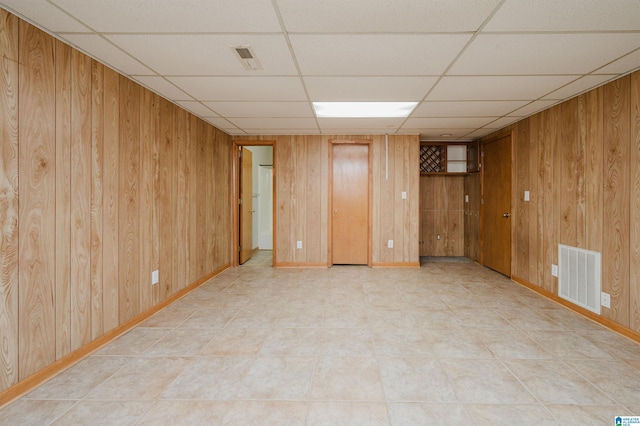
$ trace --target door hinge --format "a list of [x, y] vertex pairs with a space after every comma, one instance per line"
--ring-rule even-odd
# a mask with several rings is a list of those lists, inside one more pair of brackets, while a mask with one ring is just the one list
[[242, 205], [242, 199], [239, 199], [239, 205]]
[[243, 251], [242, 250], [242, 246], [239, 246], [238, 249], [239, 252]]

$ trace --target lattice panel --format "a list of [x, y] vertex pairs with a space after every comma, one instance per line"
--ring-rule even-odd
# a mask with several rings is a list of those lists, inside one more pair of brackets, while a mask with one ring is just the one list
[[442, 145], [422, 145], [420, 148], [420, 173], [441, 173], [446, 171], [445, 156], [445, 152], [446, 146]]

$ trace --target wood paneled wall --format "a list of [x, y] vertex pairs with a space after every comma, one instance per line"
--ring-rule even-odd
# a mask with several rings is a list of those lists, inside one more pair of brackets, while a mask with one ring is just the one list
[[481, 261], [480, 250], [480, 211], [481, 189], [481, 174], [477, 172], [464, 175], [464, 191], [465, 197], [468, 196], [468, 203], [465, 198], [464, 211], [464, 256], [472, 260], [479, 262]]
[[[328, 262], [328, 159], [329, 139], [361, 139], [372, 140], [373, 172], [372, 264], [377, 265], [419, 265], [418, 235], [419, 215], [419, 169], [417, 163], [419, 152], [419, 140], [417, 136], [389, 136], [388, 151], [388, 178], [387, 172], [385, 135], [365, 136], [307, 136], [294, 136], [235, 137], [238, 142], [249, 142], [253, 140], [274, 140], [276, 145], [274, 164], [274, 171], [276, 186], [276, 266], [300, 265], [313, 266], [326, 266]], [[303, 240], [303, 249], [296, 249], [297, 240]], [[387, 242], [394, 239], [394, 249], [387, 248]], [[402, 200], [402, 191], [407, 192], [407, 200]]]
[[[231, 137], [7, 12], [0, 10], [0, 138], [0, 342], [0, 392], [146, 311], [192, 283], [230, 264], [229, 164]], [[151, 272], [159, 268], [160, 284], [151, 286]]]
[[[611, 309], [603, 308], [602, 317], [635, 331], [640, 331], [640, 181], [640, 72], [635, 72], [514, 124], [508, 130], [514, 135], [514, 194], [513, 198], [514, 230], [512, 265], [514, 279], [527, 282], [555, 294], [557, 290], [557, 278], [551, 276], [551, 264], [557, 264], [557, 244], [565, 244], [602, 253], [602, 291], [611, 294]], [[524, 201], [524, 191], [530, 191], [530, 201]]]
[[464, 176], [445, 175], [441, 176], [433, 175], [420, 176], [420, 256], [464, 256], [465, 230], [464, 223], [465, 217], [464, 194], [465, 196]]

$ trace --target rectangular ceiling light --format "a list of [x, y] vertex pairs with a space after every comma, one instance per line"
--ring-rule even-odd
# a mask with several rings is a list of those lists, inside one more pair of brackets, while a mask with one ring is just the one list
[[418, 102], [313, 102], [315, 113], [318, 118], [400, 118], [407, 117], [413, 110]]

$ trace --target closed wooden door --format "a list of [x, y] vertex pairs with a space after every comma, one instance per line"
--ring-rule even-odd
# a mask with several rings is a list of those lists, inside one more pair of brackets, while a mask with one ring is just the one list
[[252, 219], [253, 210], [252, 185], [252, 154], [250, 150], [246, 149], [242, 149], [240, 155], [240, 185], [239, 222], [240, 226], [239, 233], [240, 248], [239, 263], [242, 264], [251, 258], [253, 252]]
[[369, 144], [332, 144], [332, 187], [331, 191], [332, 201], [332, 245], [332, 264], [369, 264], [369, 258], [369, 148]]
[[482, 248], [483, 264], [488, 267], [508, 276], [511, 274], [511, 137], [507, 136], [483, 145], [482, 169], [483, 173], [482, 236]]

